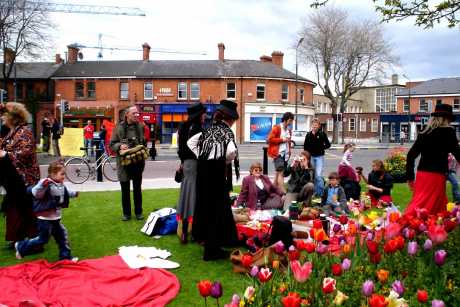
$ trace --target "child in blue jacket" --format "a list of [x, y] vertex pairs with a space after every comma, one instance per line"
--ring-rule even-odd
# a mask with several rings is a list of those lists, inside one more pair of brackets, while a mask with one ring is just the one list
[[40, 246], [48, 243], [51, 234], [58, 245], [59, 251], [59, 260], [66, 259], [76, 261], [78, 258], [72, 258], [71, 252], [69, 244], [67, 230], [61, 222], [61, 208], [67, 208], [69, 203], [69, 198], [78, 196], [78, 192], [74, 192], [67, 188], [63, 183], [65, 176], [65, 165], [60, 161], [50, 163], [48, 170], [48, 177], [39, 181], [31, 190], [33, 197], [33, 209], [37, 217], [38, 236], [24, 241], [19, 241], [15, 243], [16, 254], [16, 258], [20, 259], [24, 256], [29, 254], [36, 246]]

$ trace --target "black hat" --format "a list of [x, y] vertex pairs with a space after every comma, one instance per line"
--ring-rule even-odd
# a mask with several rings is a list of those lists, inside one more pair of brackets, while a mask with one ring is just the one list
[[201, 103], [195, 103], [187, 108], [187, 111], [189, 120], [191, 120], [199, 116], [200, 116], [207, 111], [206, 107]]
[[453, 121], [455, 117], [454, 116], [452, 106], [448, 104], [437, 104], [433, 113], [431, 113], [431, 116], [435, 116], [444, 117]]
[[237, 110], [237, 105], [235, 102], [228, 100], [222, 100], [221, 99], [220, 104], [216, 109], [224, 113], [232, 118], [232, 119], [237, 120], [239, 117]]

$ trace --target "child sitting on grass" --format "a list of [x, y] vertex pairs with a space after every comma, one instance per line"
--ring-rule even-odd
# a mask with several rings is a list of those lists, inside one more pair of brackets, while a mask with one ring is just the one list
[[330, 172], [328, 179], [329, 179], [328, 184], [323, 194], [321, 203], [323, 211], [330, 214], [335, 213], [349, 213], [349, 210], [347, 206], [347, 201], [344, 190], [339, 184], [339, 177], [337, 172]]
[[68, 189], [63, 183], [65, 176], [65, 166], [62, 161], [57, 161], [50, 164], [48, 170], [48, 177], [39, 181], [31, 190], [33, 197], [33, 209], [37, 217], [38, 236], [24, 241], [19, 241], [15, 243], [16, 254], [16, 258], [20, 259], [33, 251], [34, 247], [40, 246], [48, 243], [50, 236], [53, 236], [59, 248], [59, 260], [66, 259], [76, 261], [79, 259], [72, 257], [68, 239], [67, 230], [61, 222], [61, 208], [67, 208], [69, 204], [69, 197], [78, 197], [78, 192], [74, 192]]

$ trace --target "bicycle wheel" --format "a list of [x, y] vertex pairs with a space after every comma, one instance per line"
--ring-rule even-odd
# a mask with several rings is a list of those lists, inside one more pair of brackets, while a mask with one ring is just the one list
[[76, 184], [80, 184], [85, 182], [89, 179], [91, 171], [90, 166], [87, 161], [82, 158], [77, 157], [69, 159], [65, 164], [66, 168], [66, 173], [65, 175], [67, 179], [71, 182]]
[[105, 158], [103, 163], [102, 164], [102, 170], [104, 177], [110, 181], [114, 182], [118, 181], [118, 177], [116, 159], [114, 156], [107, 156], [109, 157]]

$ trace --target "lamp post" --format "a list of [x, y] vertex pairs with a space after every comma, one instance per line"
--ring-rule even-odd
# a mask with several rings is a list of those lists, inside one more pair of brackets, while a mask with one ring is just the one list
[[296, 51], [295, 58], [296, 56], [295, 73], [295, 130], [297, 130], [298, 126], [298, 49], [304, 39], [304, 37], [303, 37], [301, 38], [300, 38], [296, 46]]
[[[411, 100], [410, 102], [411, 96], [411, 81], [409, 77], [405, 74], [401, 75], [409, 81], [408, 90], [408, 97], [409, 107], [407, 113], [407, 121], [408, 123], [407, 136], [406, 136], [410, 142], [410, 108]], [[403, 103], [403, 113], [404, 111], [404, 101]]]

